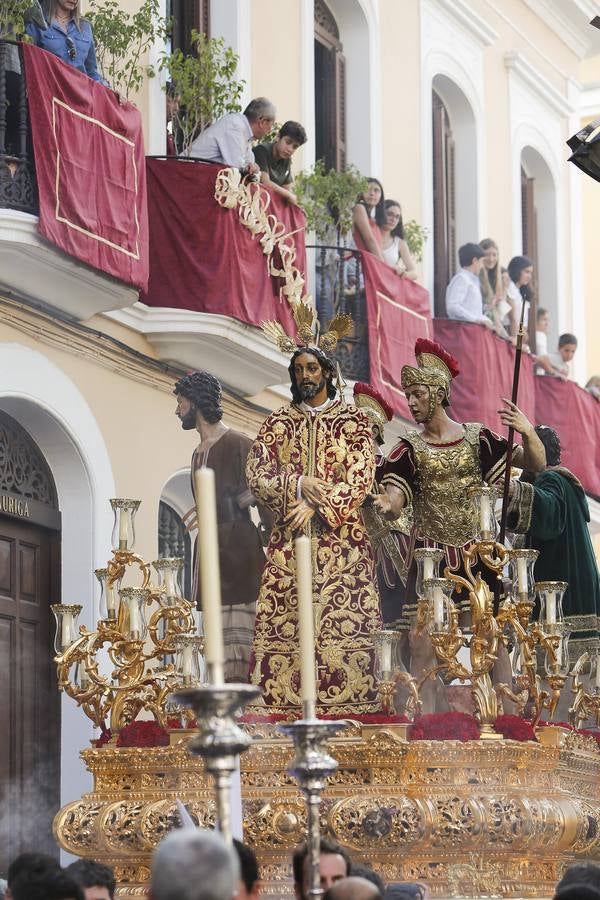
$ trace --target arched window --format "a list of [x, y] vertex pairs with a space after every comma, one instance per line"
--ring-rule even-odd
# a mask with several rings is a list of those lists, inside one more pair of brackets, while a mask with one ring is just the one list
[[158, 543], [159, 557], [184, 557], [183, 585], [184, 595], [187, 599], [191, 598], [192, 581], [191, 574], [191, 544], [189, 535], [186, 531], [181, 516], [168, 504], [161, 499], [159, 506]]
[[455, 272], [457, 251], [456, 238], [455, 146], [448, 110], [439, 94], [433, 89], [432, 96], [433, 166], [433, 241], [434, 263], [434, 314], [439, 317], [445, 316], [445, 295], [446, 287]]
[[170, 42], [170, 50], [180, 49], [185, 53], [189, 53], [191, 48], [191, 31], [196, 30], [210, 36], [210, 0], [166, 0], [166, 18], [172, 20], [172, 32]]
[[344, 168], [346, 163], [346, 93], [345, 60], [342, 50], [337, 22], [323, 0], [315, 0], [314, 14], [315, 42], [314, 50], [315, 60], [315, 158], [324, 160], [326, 171], [332, 168], [339, 170]]

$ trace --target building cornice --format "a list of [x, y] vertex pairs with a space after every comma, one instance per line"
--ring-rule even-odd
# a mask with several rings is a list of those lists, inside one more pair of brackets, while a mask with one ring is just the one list
[[[592, 11], [588, 18], [582, 6], [594, 7], [593, 3], [584, 4], [571, 0], [570, 6], [573, 14], [569, 15], [564, 14], [564, 6], [553, 3], [549, 0], [525, 0], [525, 3], [563, 43], [581, 59], [587, 54], [591, 43], [591, 36], [589, 32], [589, 20], [596, 14]], [[575, 10], [579, 8], [579, 13]]]
[[522, 81], [548, 107], [560, 115], [567, 117], [576, 110], [569, 101], [545, 78], [539, 72], [522, 54], [516, 51], [509, 51], [504, 54], [504, 60], [506, 68]]
[[432, 5], [440, 8], [472, 35], [484, 46], [491, 46], [499, 37], [498, 33], [490, 26], [488, 21], [473, 10], [472, 5], [462, 0], [429, 0]]

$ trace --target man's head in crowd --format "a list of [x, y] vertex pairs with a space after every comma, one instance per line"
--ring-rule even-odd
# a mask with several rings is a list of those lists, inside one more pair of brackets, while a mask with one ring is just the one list
[[92, 860], [80, 859], [67, 867], [66, 872], [83, 888], [85, 900], [113, 900], [116, 884], [116, 880], [112, 869]]
[[7, 889], [5, 895], [6, 900], [85, 900], [82, 888], [66, 871], [62, 870], [56, 861], [50, 857], [43, 854], [25, 853], [16, 859], [9, 867], [7, 875]]
[[385, 891], [385, 883], [379, 874], [369, 866], [361, 863], [357, 863], [353, 862], [351, 866], [350, 873], [351, 876], [356, 876], [365, 879], [375, 885], [382, 896]]
[[244, 110], [244, 114], [248, 120], [253, 136], [257, 140], [262, 140], [269, 132], [273, 127], [276, 115], [276, 110], [274, 105], [271, 101], [264, 97], [259, 97], [252, 100]]
[[250, 847], [238, 840], [234, 838], [233, 845], [237, 855], [240, 868], [240, 877], [236, 897], [239, 900], [255, 900], [260, 894], [260, 890], [261, 886], [258, 865], [255, 853]]
[[278, 133], [277, 137], [274, 142], [273, 147], [275, 157], [280, 159], [284, 158], [287, 159], [291, 158], [295, 151], [307, 141], [306, 129], [299, 123], [291, 120], [284, 123]]
[[349, 877], [338, 880], [325, 892], [323, 900], [383, 900], [383, 895], [375, 884], [371, 881], [359, 876], [351, 875]]
[[[348, 876], [351, 864], [349, 855], [344, 847], [327, 838], [321, 838], [320, 845], [320, 886], [325, 892], [336, 882]], [[303, 844], [294, 851], [293, 860], [294, 889], [297, 900], [306, 900], [310, 886], [310, 857], [307, 845]]]
[[556, 894], [575, 885], [580, 886], [586, 885], [600, 891], [600, 866], [592, 863], [578, 863], [567, 868], [556, 887]]
[[237, 856], [218, 833], [209, 830], [191, 829], [179, 829], [169, 833], [158, 846], [153, 856], [150, 893], [151, 900], [231, 900], [238, 888], [239, 874], [239, 865]]
[[578, 343], [575, 335], [569, 333], [565, 333], [560, 335], [558, 343], [558, 351], [563, 361], [568, 362], [572, 360], [576, 351]]
[[478, 276], [484, 264], [485, 252], [478, 243], [466, 243], [460, 247], [458, 253], [460, 266]]

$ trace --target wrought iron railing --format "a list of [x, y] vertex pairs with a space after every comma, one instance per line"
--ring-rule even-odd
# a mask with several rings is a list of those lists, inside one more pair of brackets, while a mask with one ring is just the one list
[[29, 123], [26, 87], [22, 57], [19, 44], [13, 41], [0, 40], [0, 208], [8, 208], [38, 214], [38, 202], [33, 153]]
[[364, 286], [364, 279], [360, 252], [339, 246], [319, 245], [308, 245], [307, 250], [315, 251], [316, 299], [316, 306], [321, 329], [324, 330], [331, 318], [338, 314], [350, 314], [354, 322], [354, 336], [341, 340], [332, 355], [339, 363], [343, 374], [347, 379], [369, 381], [369, 353], [367, 313]]

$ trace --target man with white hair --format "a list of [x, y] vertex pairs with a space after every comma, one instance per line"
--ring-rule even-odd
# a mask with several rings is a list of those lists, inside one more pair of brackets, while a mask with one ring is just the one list
[[260, 141], [272, 130], [275, 120], [276, 112], [274, 104], [265, 97], [257, 97], [250, 102], [243, 113], [228, 113], [206, 128], [196, 137], [191, 146], [189, 155], [210, 162], [215, 162], [241, 169], [246, 174], [260, 174], [260, 169], [255, 161], [252, 149], [252, 142], [256, 140]]
[[187, 828], [171, 832], [158, 846], [153, 856], [150, 895], [151, 900], [231, 900], [237, 890], [239, 878], [239, 864], [235, 852], [228, 847], [221, 835], [213, 831]]

